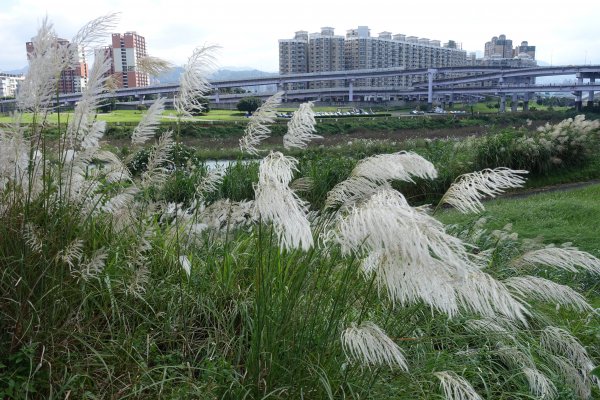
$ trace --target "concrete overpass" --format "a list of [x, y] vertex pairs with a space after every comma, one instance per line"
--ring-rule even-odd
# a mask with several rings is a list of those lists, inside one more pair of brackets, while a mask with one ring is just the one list
[[[593, 101], [595, 92], [600, 89], [595, 82], [596, 77], [600, 80], [600, 65], [569, 66], [516, 68], [493, 66], [469, 66], [420, 69], [389, 68], [361, 70], [350, 70], [314, 73], [293, 74], [243, 79], [210, 81], [211, 85], [215, 88], [215, 93], [207, 97], [214, 102], [231, 102], [236, 101], [249, 94], [230, 94], [220, 93], [220, 89], [269, 85], [275, 85], [282, 90], [286, 84], [297, 83], [307, 83], [325, 81], [345, 81], [345, 87], [296, 90], [285, 90], [285, 99], [312, 99], [328, 96], [342, 97], [352, 102], [355, 96], [376, 96], [382, 93], [406, 97], [428, 95], [428, 104], [433, 102], [434, 95], [475, 94], [493, 94], [501, 96], [501, 110], [506, 101], [506, 95], [512, 94], [514, 100], [518, 94], [524, 95], [526, 103], [533, 92], [566, 92], [575, 94], [579, 107], [581, 104], [582, 92], [589, 91], [588, 101]], [[124, 97], [133, 96], [141, 100], [147, 95], [159, 95], [169, 97], [177, 93], [179, 89], [179, 84], [163, 84], [136, 88], [127, 88], [101, 94], [102, 98]], [[417, 84], [410, 88], [396, 87], [363, 87], [355, 85], [357, 80], [365, 78], [381, 78], [401, 76], [424, 76], [428, 78], [427, 83]], [[573, 85], [557, 85], [513, 84], [510, 80], [531, 78], [558, 75], [574, 75], [578, 82]], [[59, 101], [63, 102], [74, 103], [80, 99], [81, 93], [60, 95]], [[442, 78], [449, 75], [466, 75], [447, 79]], [[5, 100], [0, 103], [14, 103], [14, 100]], [[270, 94], [266, 92], [263, 97]]]

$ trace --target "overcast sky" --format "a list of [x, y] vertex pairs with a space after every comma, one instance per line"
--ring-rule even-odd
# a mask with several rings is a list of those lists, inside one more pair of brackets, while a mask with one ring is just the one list
[[437, 0], [413, 1], [389, 0], [368, 1], [346, 0], [303, 0], [299, 1], [279, 0], [250, 1], [232, 0], [24, 0], [0, 0], [0, 71], [20, 69], [26, 65], [25, 43], [34, 36], [42, 18], [47, 14], [59, 36], [69, 40], [83, 24], [92, 19], [111, 12], [120, 12], [120, 22], [115, 32], [135, 31], [146, 38], [148, 53], [165, 59], [182, 66], [196, 46], [213, 43], [222, 47], [217, 56], [220, 67], [247, 67], [273, 72], [278, 71], [278, 39], [292, 38], [296, 30], [316, 32], [325, 26], [335, 27], [335, 34], [345, 35], [346, 30], [361, 25], [370, 26], [372, 37], [383, 31], [433, 39], [446, 42], [450, 39], [462, 44], [464, 50], [483, 53], [484, 44], [494, 36], [505, 34], [515, 45], [524, 40], [537, 47], [537, 59], [555, 65], [582, 64], [600, 64], [600, 0], [581, 0], [570, 2], [507, 0], [500, 1], [470, 0], [441, 1]]

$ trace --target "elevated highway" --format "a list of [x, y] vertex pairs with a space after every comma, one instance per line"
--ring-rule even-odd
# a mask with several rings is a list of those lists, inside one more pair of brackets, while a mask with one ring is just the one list
[[[286, 84], [343, 81], [341, 87], [295, 90], [284, 90], [286, 99], [316, 99], [334, 96], [352, 102], [356, 96], [367, 97], [376, 97], [383, 93], [406, 97], [427, 95], [429, 104], [433, 103], [434, 96], [461, 94], [496, 94], [504, 98], [509, 94], [513, 96], [522, 95], [527, 102], [532, 92], [565, 92], [575, 94], [577, 103], [581, 104], [581, 94], [585, 91], [589, 92], [588, 100], [593, 101], [594, 92], [600, 90], [595, 81], [600, 79], [600, 65], [570, 65], [561, 66], [522, 68], [513, 68], [502, 66], [469, 66], [428, 69], [417, 69], [391, 68], [360, 70], [350, 70], [314, 73], [291, 74], [242, 79], [210, 81], [215, 93], [207, 97], [214, 102], [236, 101], [249, 94], [227, 94], [223, 89], [274, 85], [280, 90], [286, 89]], [[142, 101], [146, 95], [174, 96], [179, 90], [179, 84], [161, 84], [144, 87], [119, 89], [113, 92], [102, 93], [101, 97], [106, 98], [134, 96]], [[366, 78], [402, 77], [400, 76], [419, 76], [428, 80], [409, 87], [369, 87], [359, 86], [357, 81]], [[533, 81], [534, 77], [572, 75], [577, 79], [577, 84], [555, 85], [539, 85], [522, 82]], [[81, 93], [59, 95], [59, 102], [74, 103], [80, 99]], [[3, 100], [1, 104], [14, 103], [14, 100]], [[270, 93], [263, 93], [263, 97]], [[514, 84], [515, 80], [521, 83]]]

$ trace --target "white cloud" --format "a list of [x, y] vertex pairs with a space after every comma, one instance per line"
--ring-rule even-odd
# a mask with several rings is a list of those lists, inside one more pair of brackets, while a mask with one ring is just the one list
[[515, 44], [525, 40], [537, 47], [538, 59], [556, 64], [600, 63], [600, 26], [595, 20], [600, 13], [600, 2], [589, 0], [578, 1], [573, 8], [555, 6], [549, 2], [508, 0], [501, 2], [483, 2], [479, 0], [410, 2], [387, 0], [372, 2], [353, 0], [338, 2], [319, 0], [306, 0], [294, 3], [269, 0], [251, 2], [239, 0], [196, 2], [185, 0], [145, 0], [84, 2], [73, 0], [4, 0], [0, 14], [0, 42], [3, 48], [0, 58], [0, 70], [18, 69], [26, 65], [25, 44], [35, 33], [39, 22], [46, 14], [54, 23], [57, 34], [68, 39], [87, 21], [106, 13], [118, 11], [122, 13], [117, 32], [135, 31], [146, 37], [148, 51], [153, 55], [165, 58], [177, 64], [183, 64], [195, 46], [206, 44], [217, 44], [222, 47], [218, 59], [221, 66], [245, 66], [271, 71], [278, 70], [278, 39], [291, 38], [296, 30], [318, 31], [323, 26], [333, 26], [339, 35], [344, 35], [346, 30], [361, 25], [368, 25], [375, 35], [383, 30], [445, 41], [451, 39], [461, 43], [466, 51], [482, 51], [485, 41], [504, 32]]

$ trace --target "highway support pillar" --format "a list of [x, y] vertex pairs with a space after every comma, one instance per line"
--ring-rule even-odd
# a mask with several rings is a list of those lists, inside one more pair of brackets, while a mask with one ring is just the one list
[[525, 92], [524, 95], [523, 107], [523, 111], [529, 111], [529, 102], [530, 96], [529, 92]]
[[518, 102], [518, 97], [517, 93], [513, 93], [512, 95], [511, 102], [511, 112], [517, 112]]
[[349, 82], [349, 89], [348, 100], [349, 102], [353, 102], [354, 101], [353, 96], [353, 87], [354, 79], [350, 79]]
[[428, 69], [428, 100], [427, 111], [431, 111], [433, 107], [433, 82], [434, 74], [437, 73], [437, 69]]
[[506, 94], [502, 94], [500, 98], [500, 101], [499, 112], [502, 113], [506, 112]]
[[[576, 91], [575, 94], [576, 97], [575, 102], [575, 107], [577, 111], [581, 111], [582, 107], [582, 91]], [[582, 86], [583, 82], [583, 77], [581, 73], [577, 73], [576, 75], [577, 79], [577, 84]]]
[[[594, 91], [592, 90], [591, 89], [588, 93], [588, 97], [587, 106], [589, 107], [593, 107], [594, 99]], [[595, 82], [595, 78], [593, 77], [591, 78], [590, 79], [590, 84], [594, 84]]]
[[218, 104], [220, 103], [219, 90], [218, 88], [215, 88], [215, 103]]

